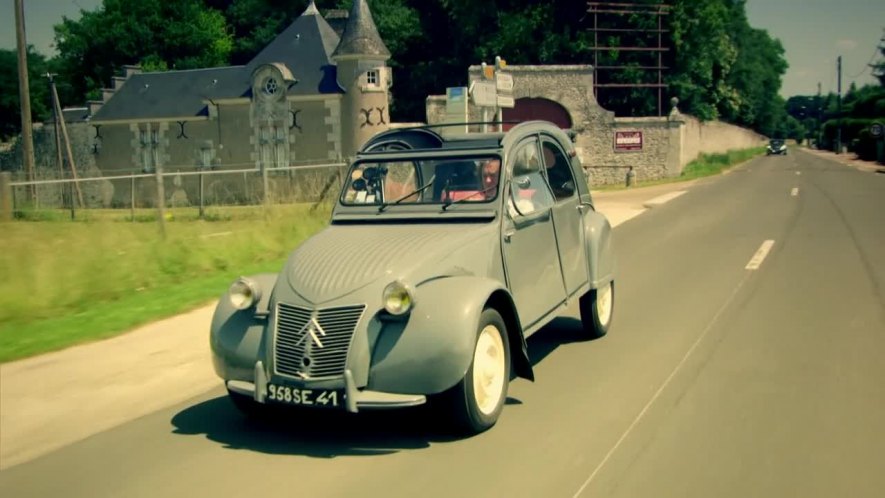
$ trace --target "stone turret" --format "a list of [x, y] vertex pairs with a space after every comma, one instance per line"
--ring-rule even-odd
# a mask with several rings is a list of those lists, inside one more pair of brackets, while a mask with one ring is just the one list
[[369, 139], [376, 134], [388, 129], [390, 121], [388, 92], [392, 82], [390, 68], [385, 65], [391, 55], [379, 34], [366, 0], [354, 0], [341, 41], [332, 55], [337, 67], [337, 79], [340, 86], [346, 92], [342, 100], [341, 112], [342, 130], [342, 153], [346, 156], [352, 156]]

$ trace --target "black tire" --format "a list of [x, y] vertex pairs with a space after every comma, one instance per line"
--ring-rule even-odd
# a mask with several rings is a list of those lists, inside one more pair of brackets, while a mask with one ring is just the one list
[[[481, 433], [495, 425], [503, 409], [506, 400], [511, 368], [511, 355], [506, 325], [500, 314], [494, 309], [486, 308], [481, 315], [476, 334], [473, 357], [466, 373], [459, 383], [439, 396], [438, 400], [451, 417], [452, 428], [460, 434], [471, 435]], [[496, 403], [488, 402], [484, 408], [478, 398], [474, 385], [474, 376], [477, 351], [481, 337], [484, 344], [491, 340], [489, 351], [502, 347], [499, 353], [503, 355], [503, 369], [493, 373], [496, 377], [491, 383], [501, 380], [500, 390], [492, 389], [497, 391]], [[489, 334], [494, 334], [500, 339], [499, 343], [489, 336], [483, 336], [484, 329]]]
[[[592, 289], [581, 297], [579, 301], [579, 306], [582, 325], [585, 335], [591, 338], [600, 338], [607, 334], [612, 323], [615, 297], [615, 286], [613, 281], [607, 285], [599, 289]], [[600, 302], [600, 297], [605, 298], [605, 292], [609, 293], [607, 308], [604, 299]]]

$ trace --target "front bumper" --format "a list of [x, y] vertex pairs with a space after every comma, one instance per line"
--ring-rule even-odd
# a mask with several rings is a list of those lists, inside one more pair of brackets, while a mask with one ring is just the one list
[[[354, 380], [352, 372], [348, 369], [344, 373], [343, 377], [345, 392], [345, 407], [348, 412], [356, 413], [363, 409], [390, 409], [411, 407], [424, 404], [427, 398], [423, 395], [411, 394], [400, 394], [358, 389]], [[258, 403], [266, 403], [268, 381], [264, 365], [260, 360], [255, 365], [254, 374], [255, 383], [239, 380], [226, 380], [226, 387], [233, 392], [251, 397]]]

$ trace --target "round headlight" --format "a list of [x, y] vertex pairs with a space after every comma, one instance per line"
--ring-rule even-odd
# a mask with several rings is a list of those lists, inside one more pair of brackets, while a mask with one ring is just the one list
[[239, 310], [245, 310], [255, 305], [260, 299], [261, 293], [257, 283], [250, 279], [246, 278], [239, 278], [230, 286], [228, 294], [232, 306]]
[[403, 315], [409, 312], [414, 304], [414, 295], [410, 288], [402, 282], [396, 281], [386, 286], [383, 292], [382, 299], [385, 310], [390, 314], [398, 316]]

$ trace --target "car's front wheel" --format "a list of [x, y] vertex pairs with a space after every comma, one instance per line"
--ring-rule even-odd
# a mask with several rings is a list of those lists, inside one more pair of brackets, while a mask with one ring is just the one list
[[604, 336], [608, 331], [612, 321], [614, 302], [614, 283], [611, 281], [605, 285], [597, 289], [592, 289], [580, 298], [579, 304], [582, 327], [587, 335], [592, 338], [598, 338]]
[[480, 433], [492, 427], [498, 420], [506, 399], [510, 375], [510, 353], [506, 326], [502, 317], [496, 310], [489, 308], [483, 311], [479, 322], [472, 361], [465, 375], [458, 384], [441, 395], [441, 399], [451, 413], [457, 430], [470, 434]]

